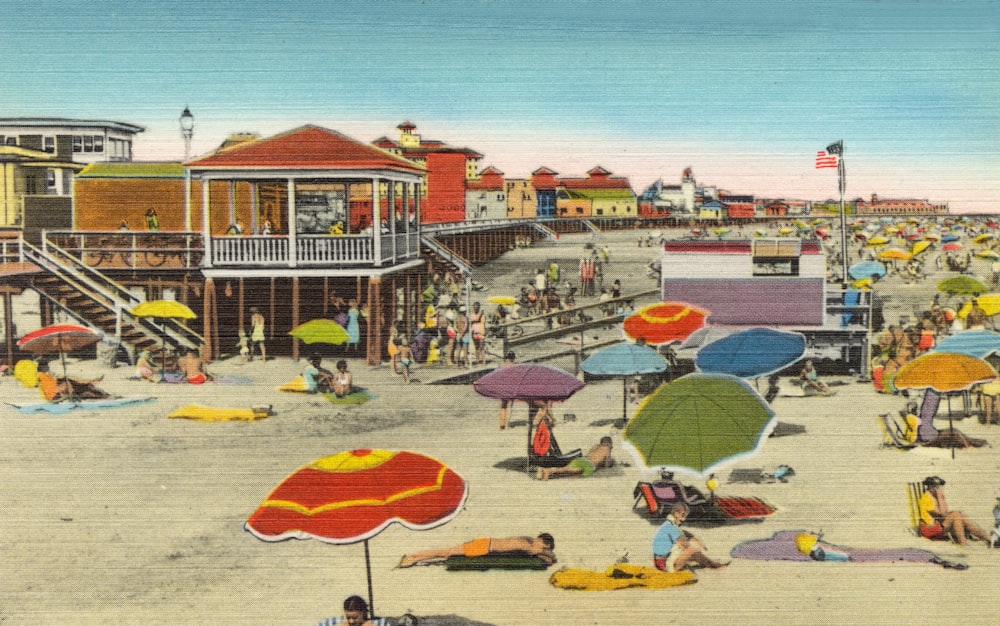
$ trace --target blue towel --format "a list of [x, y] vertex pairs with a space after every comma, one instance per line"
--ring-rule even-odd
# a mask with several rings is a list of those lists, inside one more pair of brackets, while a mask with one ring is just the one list
[[58, 414], [65, 414], [75, 409], [91, 410], [121, 407], [153, 401], [155, 398], [148, 397], [144, 398], [120, 398], [93, 400], [87, 400], [71, 402], [42, 403], [27, 405], [19, 405], [11, 403], [5, 403], [24, 414], [37, 414], [41, 413]]

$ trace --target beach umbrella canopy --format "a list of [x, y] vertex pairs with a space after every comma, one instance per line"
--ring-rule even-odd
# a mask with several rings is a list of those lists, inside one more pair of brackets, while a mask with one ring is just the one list
[[628, 377], [645, 374], [664, 372], [667, 368], [667, 363], [663, 356], [654, 350], [644, 345], [626, 342], [599, 350], [582, 362], [581, 369], [590, 375], [623, 377], [623, 421], [627, 419], [627, 387]]
[[[986, 316], [991, 317], [1000, 313], [1000, 293], [988, 293], [976, 297], [975, 300], [977, 304]], [[964, 303], [957, 313], [958, 319], [965, 319], [972, 310], [972, 300]]]
[[907, 251], [897, 248], [890, 248], [878, 253], [877, 258], [885, 260], [909, 260], [912, 255]]
[[956, 234], [950, 232], [945, 234], [941, 238], [942, 243], [956, 242], [961, 238]]
[[685, 303], [669, 302], [662, 302], [644, 307], [624, 319], [623, 329], [627, 337], [637, 341], [641, 340], [650, 345], [658, 345], [683, 340], [693, 332], [703, 326], [710, 313], [706, 310]]
[[489, 302], [500, 305], [511, 306], [517, 302], [516, 298], [509, 296], [493, 296], [488, 299]]
[[21, 350], [34, 354], [59, 354], [62, 364], [64, 377], [68, 376], [65, 360], [65, 354], [88, 347], [98, 342], [101, 336], [92, 329], [73, 324], [57, 324], [41, 328], [24, 336], [16, 344]]
[[848, 268], [848, 275], [854, 279], [859, 279], [877, 277], [884, 277], [887, 272], [885, 265], [876, 261], [865, 261], [854, 264]]
[[330, 544], [350, 544], [364, 541], [370, 607], [374, 604], [368, 541], [390, 525], [397, 523], [411, 530], [426, 530], [445, 524], [458, 514], [467, 498], [467, 485], [459, 475], [436, 459], [415, 452], [359, 449], [321, 458], [301, 468], [283, 480], [266, 498], [246, 522], [245, 529], [259, 539], [270, 543], [293, 539], [313, 539]]
[[576, 377], [562, 370], [545, 365], [535, 364], [517, 364], [499, 368], [473, 382], [475, 391], [483, 396], [500, 400], [545, 401], [564, 401], [585, 386]]
[[987, 293], [988, 289], [985, 284], [973, 277], [961, 275], [942, 280], [937, 283], [937, 290], [952, 295], [974, 295]]
[[977, 253], [976, 256], [984, 259], [993, 261], [1000, 260], [1000, 255], [996, 251], [990, 250], [984, 250]]
[[898, 370], [892, 380], [892, 385], [896, 390], [911, 389], [932, 389], [937, 392], [944, 393], [966, 390], [978, 383], [989, 381], [999, 376], [995, 369], [985, 360], [964, 354], [950, 352], [933, 351], [924, 354], [910, 361]]
[[716, 471], [723, 465], [752, 455], [761, 447], [776, 424], [775, 413], [747, 382], [733, 376], [695, 373], [664, 384], [644, 400], [623, 432], [623, 438], [633, 449], [647, 468], [663, 468], [693, 471], [704, 475]]
[[995, 235], [992, 233], [984, 233], [976, 236], [972, 241], [977, 244], [981, 244], [989, 241], [995, 238]]
[[341, 345], [348, 342], [350, 337], [345, 329], [333, 320], [319, 318], [304, 323], [291, 330], [288, 334], [306, 344], [318, 344]]
[[702, 372], [728, 374], [742, 378], [758, 378], [781, 370], [801, 359], [805, 355], [806, 339], [801, 333], [784, 331], [761, 327], [744, 330], [713, 342], [701, 348], [696, 356], [695, 365]]
[[929, 248], [932, 242], [921, 240], [913, 243], [910, 250], [912, 255], [915, 256], [923, 252]]
[[933, 348], [933, 352], [957, 353], [983, 359], [994, 354], [1000, 354], [1000, 333], [982, 330], [968, 330], [944, 338]]
[[867, 245], [871, 247], [875, 247], [885, 245], [889, 243], [888, 237], [880, 236], [876, 236], [871, 238], [867, 240]]
[[195, 319], [197, 316], [191, 309], [182, 303], [171, 300], [151, 300], [140, 303], [129, 310], [129, 313], [135, 317], [142, 317], [162, 319]]
[[864, 278], [855, 280], [850, 283], [850, 287], [857, 290], [870, 290], [873, 285], [873, 280], [870, 278]]
[[778, 234], [783, 235], [787, 235], [792, 233], [793, 229], [788, 227], [784, 227], [778, 230]]
[[951, 252], [958, 251], [962, 249], [962, 244], [957, 242], [952, 241], [954, 242], [946, 243], [941, 247], [942, 251]]

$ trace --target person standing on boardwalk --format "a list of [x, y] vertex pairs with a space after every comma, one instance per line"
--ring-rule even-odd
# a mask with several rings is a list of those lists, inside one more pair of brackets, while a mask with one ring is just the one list
[[265, 328], [266, 322], [264, 317], [255, 306], [250, 308], [251, 318], [251, 346], [249, 358], [248, 360], [253, 361], [254, 351], [259, 348], [262, 361], [266, 361], [265, 334]]

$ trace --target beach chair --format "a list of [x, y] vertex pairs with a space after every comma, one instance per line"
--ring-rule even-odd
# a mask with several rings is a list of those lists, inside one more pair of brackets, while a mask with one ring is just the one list
[[567, 453], [562, 452], [547, 423], [543, 420], [535, 430], [529, 449], [529, 463], [531, 467], [563, 467], [567, 465], [574, 459], [582, 456], [582, 449], [574, 449]]
[[650, 516], [657, 517], [665, 517], [675, 503], [682, 502], [686, 503], [690, 510], [688, 519], [695, 521], [721, 521], [759, 519], [773, 513], [776, 509], [759, 498], [753, 497], [740, 497], [718, 496], [708, 499], [694, 486], [686, 486], [674, 480], [668, 475], [655, 483], [639, 482], [632, 493], [635, 499], [633, 508], [643, 501]]
[[[911, 482], [907, 484], [907, 498], [909, 509], [910, 523], [914, 533], [919, 537], [923, 537], [920, 531], [920, 521], [919, 501], [922, 495], [926, 492], [926, 488], [922, 482]], [[932, 538], [930, 540], [939, 541], [950, 541], [950, 536], [946, 533]]]
[[918, 445], [910, 440], [906, 437], [906, 432], [894, 418], [889, 414], [883, 414], [878, 417], [878, 422], [882, 430], [884, 438], [883, 447], [891, 447], [901, 450], [910, 450]]
[[708, 503], [700, 491], [693, 487], [686, 487], [680, 483], [669, 479], [665, 479], [654, 483], [640, 481], [636, 486], [632, 494], [635, 499], [634, 508], [641, 501], [645, 503], [648, 513], [655, 517], [664, 517], [669, 513], [672, 506], [680, 501], [686, 503], [692, 510], [696, 507]]

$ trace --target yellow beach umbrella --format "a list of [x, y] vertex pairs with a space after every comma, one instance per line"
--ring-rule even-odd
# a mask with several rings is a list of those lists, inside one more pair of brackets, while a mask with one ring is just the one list
[[899, 248], [890, 248], [880, 252], [877, 256], [878, 258], [884, 260], [908, 260], [911, 258], [911, 254]]
[[869, 290], [872, 288], [873, 282], [871, 278], [863, 278], [854, 281], [850, 283], [850, 286], [855, 289], [865, 290]]
[[885, 245], [889, 243], [888, 237], [881, 236], [877, 236], [869, 239], [866, 245], [870, 247], [875, 247]]
[[932, 243], [928, 241], [917, 241], [912, 245], [911, 250], [911, 255], [915, 256], [920, 253], [926, 250]]
[[[991, 317], [1000, 313], [1000, 293], [987, 293], [975, 298], [976, 302], [986, 315]], [[970, 300], [963, 305], [957, 313], [958, 319], [965, 319], [972, 308], [972, 301]]]
[[782, 228], [777, 232], [781, 235], [787, 235], [792, 233], [793, 229], [786, 227]]
[[514, 297], [508, 296], [493, 296], [488, 299], [488, 301], [495, 304], [509, 306], [514, 305], [517, 301]]
[[993, 239], [994, 235], [991, 233], [984, 233], [977, 236], [972, 241], [977, 244], [981, 244], [989, 241]]

